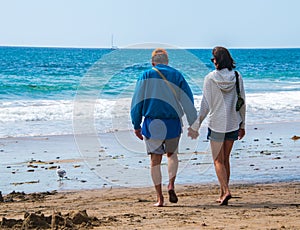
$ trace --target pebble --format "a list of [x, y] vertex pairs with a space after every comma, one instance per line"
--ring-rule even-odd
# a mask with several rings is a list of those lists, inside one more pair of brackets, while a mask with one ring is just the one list
[[281, 159], [281, 157], [276, 157], [274, 158], [272, 159], [274, 160]]

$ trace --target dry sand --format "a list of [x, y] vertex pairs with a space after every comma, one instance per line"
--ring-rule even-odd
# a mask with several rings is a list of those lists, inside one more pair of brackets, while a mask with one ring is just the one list
[[[153, 207], [155, 200], [155, 193], [153, 188], [115, 188], [95, 190], [88, 190], [29, 194], [14, 196], [10, 194], [3, 196], [5, 202], [0, 203], [1, 208], [0, 215], [3, 224], [9, 219], [24, 219], [24, 213], [35, 213], [39, 215], [49, 216], [55, 213], [69, 218], [69, 227], [64, 229], [159, 229], [300, 229], [300, 182], [294, 182], [289, 183], [235, 185], [231, 186], [233, 198], [229, 202], [229, 206], [219, 206], [215, 201], [218, 197], [218, 185], [183, 185], [177, 186], [177, 194], [180, 200], [176, 205], [168, 202], [167, 192], [165, 190], [165, 207]], [[86, 218], [76, 224], [75, 212], [86, 210]], [[63, 224], [57, 229], [63, 229]]]

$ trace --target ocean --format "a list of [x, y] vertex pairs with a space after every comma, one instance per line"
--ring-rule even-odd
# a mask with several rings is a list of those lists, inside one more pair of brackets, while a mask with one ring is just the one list
[[[144, 144], [133, 135], [130, 117], [130, 104], [136, 81], [141, 73], [151, 67], [150, 60], [152, 49], [137, 47], [122, 49], [51, 48], [15, 47], [0, 47], [0, 176], [0, 190], [5, 194], [13, 190], [29, 192], [38, 192], [47, 190], [89, 189], [111, 186], [152, 186], [149, 170], [149, 157], [145, 153]], [[299, 141], [291, 140], [292, 135], [299, 135], [300, 113], [300, 49], [229, 49], [243, 78], [246, 92], [247, 111], [246, 122], [246, 137], [234, 145], [231, 158], [232, 172], [231, 181], [238, 183], [261, 183], [299, 180]], [[204, 122], [199, 141], [192, 141], [183, 134], [180, 147], [180, 163], [177, 182], [182, 184], [195, 183], [217, 183], [208, 143], [205, 137], [206, 131]], [[171, 65], [181, 71], [190, 85], [195, 97], [195, 106], [199, 109], [202, 96], [203, 77], [215, 68], [210, 60], [211, 56], [211, 49], [176, 49], [172, 47], [168, 51]], [[54, 170], [58, 164], [67, 170], [68, 180], [58, 181]], [[163, 180], [167, 182], [166, 162], [164, 158], [163, 167]]]
[[[86, 107], [82, 110], [79, 104], [82, 99], [88, 99], [91, 104], [89, 115], [93, 120], [93, 125], [97, 132], [102, 133], [118, 130], [131, 129], [129, 114], [131, 96], [138, 76], [145, 70], [151, 67], [150, 63], [151, 49], [121, 49], [117, 50], [105, 49], [59, 48], [9, 47], [0, 47], [0, 138], [73, 134], [76, 124], [86, 112]], [[237, 69], [242, 75], [245, 87], [247, 100], [247, 124], [283, 122], [288, 121], [300, 121], [300, 49], [229, 49], [236, 63]], [[195, 95], [195, 106], [199, 108], [202, 92], [203, 79], [214, 67], [210, 61], [211, 55], [211, 49], [169, 49], [170, 65], [182, 71], [190, 85]]]

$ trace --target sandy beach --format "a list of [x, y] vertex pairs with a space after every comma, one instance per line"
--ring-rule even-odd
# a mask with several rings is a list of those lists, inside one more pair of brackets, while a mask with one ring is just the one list
[[[47, 217], [58, 216], [69, 220], [68, 225], [63, 221], [53, 229], [178, 229], [300, 229], [300, 182], [296, 183], [254, 184], [232, 186], [233, 197], [230, 201], [228, 206], [219, 206], [215, 201], [218, 196], [218, 187], [214, 185], [196, 185], [176, 186], [179, 199], [178, 204], [171, 204], [166, 198], [165, 207], [152, 207], [155, 200], [153, 188], [115, 188], [96, 190], [73, 191], [54, 193], [18, 196], [8, 195], [4, 196], [4, 200], [13, 197], [14, 202], [10, 201], [1, 204], [0, 218], [5, 217], [2, 221], [2, 229], [10, 224], [12, 219], [20, 219], [19, 224], [11, 225], [8, 229], [19, 228], [25, 223], [24, 216], [26, 212], [40, 216]], [[27, 214], [27, 227], [35, 228], [34, 224], [39, 223], [40, 226], [45, 226], [43, 222], [38, 221], [31, 216], [31, 223]]]

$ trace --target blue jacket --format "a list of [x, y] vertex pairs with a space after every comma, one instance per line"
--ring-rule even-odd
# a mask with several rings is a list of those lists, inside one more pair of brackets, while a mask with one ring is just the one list
[[[167, 84], [155, 70], [151, 69], [144, 72], [137, 81], [136, 86], [131, 105], [131, 118], [134, 129], [140, 129], [141, 127], [142, 117], [148, 117], [152, 119], [181, 119], [185, 112], [189, 125], [193, 124], [197, 117], [197, 112], [194, 106], [194, 101], [192, 92], [188, 84], [180, 72], [169, 66], [160, 64], [155, 66], [165, 77], [171, 85]], [[169, 87], [171, 86], [174, 90], [174, 91]]]

